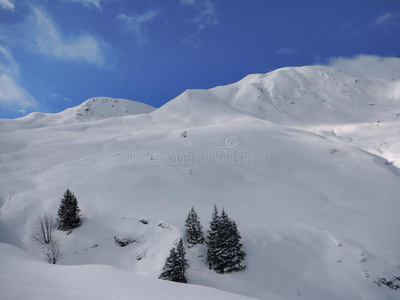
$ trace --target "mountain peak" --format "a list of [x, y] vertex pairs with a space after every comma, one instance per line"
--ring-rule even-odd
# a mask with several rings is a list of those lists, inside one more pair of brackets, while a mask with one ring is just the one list
[[143, 113], [148, 113], [154, 110], [155, 108], [151, 106], [144, 103], [138, 102], [122, 99], [118, 99], [107, 97], [95, 97], [87, 100], [80, 105], [71, 109], [76, 111], [75, 115], [77, 119], [84, 121], [95, 120], [112, 117], [118, 117], [122, 116], [138, 114]]
[[87, 100], [77, 106], [65, 109], [65, 110], [58, 113], [48, 113], [34, 112], [23, 117], [9, 120], [7, 119], [0, 119], [0, 127], [2, 132], [8, 132], [18, 130], [37, 128], [80, 122], [94, 121], [114, 117], [119, 117], [152, 112], [155, 108], [144, 103], [129, 100], [106, 97], [95, 97]]
[[184, 120], [198, 120], [204, 124], [215, 121], [219, 122], [224, 114], [228, 119], [237, 117], [238, 113], [258, 118], [282, 125], [293, 126], [374, 122], [378, 120], [394, 121], [396, 117], [389, 111], [400, 111], [398, 92], [396, 88], [397, 81], [378, 79], [373, 79], [356, 77], [334, 68], [322, 66], [307, 66], [303, 67], [286, 67], [264, 74], [252, 74], [235, 83], [206, 90], [188, 90], [157, 111], [161, 115], [165, 109], [169, 110], [169, 115], [175, 119]]

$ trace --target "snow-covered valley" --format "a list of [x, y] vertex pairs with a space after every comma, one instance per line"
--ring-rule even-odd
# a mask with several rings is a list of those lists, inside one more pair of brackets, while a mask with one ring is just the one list
[[[19, 119], [0, 119], [0, 298], [5, 299], [53, 299], [127, 299], [135, 295], [143, 299], [243, 299], [247, 297], [262, 299], [399, 299], [400, 291], [376, 283], [381, 277], [390, 280], [400, 275], [400, 241], [397, 228], [400, 208], [400, 81], [357, 78], [336, 69], [315, 66], [281, 69], [265, 74], [250, 75], [236, 83], [207, 90], [188, 90], [158, 109], [132, 101], [107, 98], [93, 98], [76, 107], [57, 114], [34, 113]], [[239, 272], [216, 274], [206, 263], [206, 244], [186, 248], [190, 267], [187, 274], [188, 285], [172, 283], [157, 279], [171, 248], [184, 234], [184, 222], [190, 208], [194, 206], [206, 231], [214, 204], [225, 209], [238, 225], [245, 251], [247, 267]], [[62, 195], [68, 187], [75, 193], [82, 211], [82, 225], [68, 234], [57, 230], [65, 257], [56, 265], [47, 265], [29, 238], [36, 217], [45, 212], [56, 216]], [[115, 244], [114, 237], [134, 239], [134, 243], [122, 248]]]

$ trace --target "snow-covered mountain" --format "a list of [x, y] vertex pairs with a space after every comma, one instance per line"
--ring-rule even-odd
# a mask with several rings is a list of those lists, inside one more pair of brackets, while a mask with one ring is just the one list
[[[400, 292], [375, 283], [380, 278], [392, 279], [400, 274], [400, 241], [397, 233], [398, 215], [400, 211], [400, 138], [400, 82], [357, 78], [329, 67], [282, 68], [267, 74], [250, 75], [236, 83], [207, 90], [188, 90], [159, 109], [134, 105], [132, 110], [124, 110], [129, 101], [114, 111], [116, 102], [95, 98], [79, 106], [54, 115], [36, 113], [20, 119], [0, 121], [0, 206], [0, 241], [9, 245], [1, 245], [0, 265], [3, 271], [0, 275], [1, 297], [15, 299], [34, 290], [51, 286], [52, 295], [63, 296], [62, 283], [49, 278], [72, 276], [87, 282], [87, 276], [93, 276], [95, 284], [77, 289], [76, 296], [83, 299], [106, 281], [109, 289], [123, 290], [120, 298], [136, 292], [146, 299], [169, 298], [234, 298], [240, 295], [262, 299], [399, 299]], [[195, 207], [206, 230], [214, 203], [225, 210], [237, 222], [247, 256], [247, 268], [240, 272], [221, 275], [209, 270], [205, 262], [206, 245], [186, 248], [190, 266], [188, 273], [189, 286], [156, 280], [171, 248], [184, 233], [184, 221], [190, 208]], [[82, 213], [83, 224], [68, 235], [58, 231], [65, 257], [59, 264], [92, 266], [49, 266], [36, 260], [39, 255], [29, 239], [32, 224], [38, 215], [45, 212], [55, 215], [66, 187], [76, 193]], [[114, 238], [133, 238], [136, 242], [122, 248], [115, 245]], [[33, 268], [43, 273], [44, 280], [29, 281]], [[200, 290], [195, 284], [235, 293], [227, 294], [211, 289]], [[26, 287], [22, 290], [11, 283], [15, 280]], [[160, 297], [157, 290], [166, 291]]]
[[152, 112], [155, 108], [144, 103], [121, 99], [117, 99], [106, 97], [94, 97], [75, 107], [69, 108], [59, 113], [49, 114], [51, 113], [45, 113], [33, 112], [24, 117], [10, 120], [0, 120], [0, 129], [2, 132], [36, 128], [82, 122], [94, 121], [112, 117], [119, 117], [147, 113]]
[[209, 103], [211, 111], [214, 105], [225, 105], [247, 115], [251, 115], [268, 121], [283, 125], [296, 126], [325, 125], [383, 121], [388, 122], [399, 120], [400, 81], [389, 81], [374, 79], [358, 78], [332, 68], [319, 66], [310, 66], [308, 67], [284, 68], [265, 74], [258, 74], [250, 75], [236, 83], [207, 90], [189, 90], [161, 108], [158, 113], [163, 114], [166, 109], [186, 114], [185, 110], [176, 108], [184, 105], [193, 114], [204, 117], [203, 107], [205, 102]]

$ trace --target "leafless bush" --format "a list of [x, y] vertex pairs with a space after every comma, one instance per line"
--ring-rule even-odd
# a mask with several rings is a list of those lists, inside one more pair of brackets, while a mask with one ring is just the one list
[[41, 246], [45, 246], [51, 243], [55, 229], [55, 221], [54, 219], [51, 215], [45, 214], [38, 216], [33, 225], [31, 234], [30, 235], [31, 240]]
[[61, 250], [61, 246], [59, 242], [59, 241], [53, 239], [47, 245], [42, 248], [42, 252], [43, 254], [46, 258], [48, 263], [52, 264], [56, 264], [59, 260], [63, 258], [63, 254]]
[[44, 214], [37, 217], [37, 218], [33, 224], [32, 231], [30, 237], [33, 242], [38, 245], [42, 253], [50, 264], [56, 264], [63, 256], [60, 243], [54, 236], [54, 232], [56, 229], [55, 224], [55, 220], [52, 216], [47, 214]]
[[181, 134], [182, 137], [185, 138], [186, 138], [188, 134], [186, 130], [184, 130]]

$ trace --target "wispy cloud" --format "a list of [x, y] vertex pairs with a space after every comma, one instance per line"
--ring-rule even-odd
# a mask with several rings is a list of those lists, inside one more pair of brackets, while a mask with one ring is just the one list
[[19, 72], [19, 65], [14, 59], [10, 51], [5, 47], [0, 45], [0, 106], [3, 111], [17, 111], [24, 114], [36, 107], [36, 102], [33, 96], [28, 93], [18, 82]]
[[182, 39], [182, 43], [185, 45], [192, 47], [195, 49], [197, 49], [201, 46], [201, 42], [197, 39], [195, 35], [191, 35]]
[[196, 4], [197, 0], [180, 0], [180, 4], [183, 5], [192, 5]]
[[217, 15], [216, 7], [215, 3], [211, 0], [180, 0], [180, 4], [183, 6], [190, 6], [195, 8], [196, 12], [195, 16], [189, 20], [197, 25], [198, 29], [203, 29], [211, 25], [217, 25], [219, 22]]
[[13, 1], [9, 0], [0, 0], [0, 7], [4, 9], [12, 10], [16, 9], [15, 8]]
[[392, 22], [396, 19], [396, 16], [392, 13], [388, 13], [390, 12], [386, 13], [377, 17], [371, 24], [372, 27], [376, 27], [381, 26], [388, 24]]
[[400, 58], [396, 57], [384, 57], [373, 55], [358, 55], [353, 57], [336, 57], [329, 59], [327, 66], [328, 65], [333, 67], [344, 71], [355, 76], [376, 78], [393, 79], [400, 79]]
[[18, 74], [19, 72], [19, 66], [17, 63], [14, 59], [10, 51], [4, 46], [0, 45], [0, 73], [4, 73], [13, 75], [14, 76]]
[[37, 106], [34, 98], [24, 89], [19, 85], [15, 79], [8, 75], [4, 74], [0, 74], [0, 108], [12, 111], [17, 111], [23, 115], [30, 111]]
[[120, 27], [123, 32], [133, 35], [139, 45], [142, 46], [147, 43], [148, 39], [146, 25], [151, 22], [155, 20], [160, 14], [160, 12], [156, 10], [151, 10], [144, 13], [132, 16], [124, 15], [126, 14], [121, 14], [117, 16], [117, 20], [121, 26]]
[[95, 9], [102, 10], [102, 5], [101, 0], [63, 0], [66, 1], [79, 3], [85, 7], [91, 9]]
[[279, 48], [277, 51], [278, 53], [286, 55], [291, 55], [296, 53], [297, 51], [294, 49], [290, 47], [281, 47], [283, 48]]
[[67, 36], [63, 34], [47, 12], [36, 7], [32, 7], [32, 12], [23, 23], [9, 34], [13, 36], [16, 35], [19, 37], [15, 40], [23, 41], [24, 46], [38, 53], [63, 61], [83, 62], [100, 67], [104, 67], [109, 51], [109, 46], [101, 39], [89, 34], [73, 35]]

